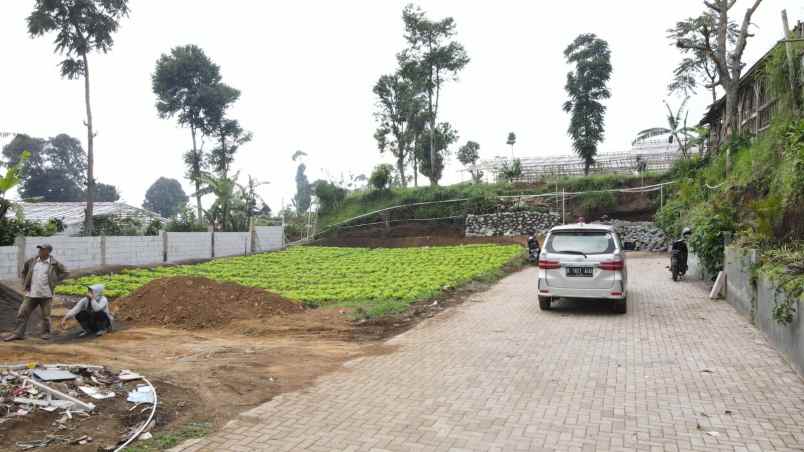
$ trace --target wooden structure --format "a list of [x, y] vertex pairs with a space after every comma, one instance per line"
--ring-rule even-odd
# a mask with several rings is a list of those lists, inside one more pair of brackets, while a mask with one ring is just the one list
[[[773, 116], [776, 110], [776, 100], [769, 95], [767, 80], [763, 75], [764, 67], [776, 47], [775, 45], [761, 58], [741, 77], [739, 85], [737, 114], [740, 133], [749, 136], [759, 135], [769, 128]], [[726, 97], [724, 96], [711, 105], [699, 125], [706, 126], [709, 130], [708, 147], [718, 142], [721, 136], [730, 137], [733, 131], [728, 130], [723, 135], [724, 120], [726, 105]], [[804, 40], [804, 22], [799, 22], [793, 32], [793, 40]], [[777, 46], [785, 41], [778, 42]]]

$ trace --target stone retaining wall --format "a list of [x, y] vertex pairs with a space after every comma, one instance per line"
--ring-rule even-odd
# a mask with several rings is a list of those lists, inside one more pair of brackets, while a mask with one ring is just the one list
[[[468, 215], [466, 219], [465, 235], [469, 237], [478, 236], [501, 236], [526, 235], [530, 230], [534, 230], [537, 234], [545, 234], [553, 227], [561, 224], [560, 215], [554, 213], [523, 211], [521, 212], [503, 212], [494, 214], [476, 215]], [[636, 250], [653, 251], [663, 251], [667, 249], [670, 241], [660, 229], [652, 222], [633, 222], [618, 220], [611, 220], [598, 223], [608, 224], [615, 227], [622, 241], [634, 242]]]

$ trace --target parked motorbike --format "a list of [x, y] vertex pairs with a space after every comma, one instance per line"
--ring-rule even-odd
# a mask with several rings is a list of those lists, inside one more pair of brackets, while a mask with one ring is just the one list
[[534, 235], [529, 235], [527, 243], [528, 247], [528, 261], [533, 263], [538, 264], [540, 252], [540, 246], [537, 240]]
[[686, 274], [688, 267], [688, 249], [686, 241], [687, 238], [691, 232], [690, 228], [685, 228], [681, 239], [673, 241], [671, 248], [671, 260], [670, 269], [673, 281], [677, 281]]

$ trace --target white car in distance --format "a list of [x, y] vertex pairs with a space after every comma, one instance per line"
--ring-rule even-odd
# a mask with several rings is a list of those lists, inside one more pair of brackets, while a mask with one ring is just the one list
[[578, 223], [553, 227], [544, 240], [538, 266], [538, 299], [541, 310], [549, 310], [553, 300], [560, 298], [606, 300], [611, 302], [614, 311], [618, 313], [627, 313], [627, 272], [625, 260], [625, 250], [614, 228], [607, 225]]

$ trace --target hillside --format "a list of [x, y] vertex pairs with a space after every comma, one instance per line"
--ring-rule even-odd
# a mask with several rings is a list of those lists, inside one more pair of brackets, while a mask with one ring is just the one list
[[[541, 194], [564, 190], [573, 192], [635, 187], [653, 184], [667, 180], [666, 176], [649, 174], [642, 176], [620, 175], [609, 175], [582, 177], [563, 177], [552, 183], [524, 184], [480, 184], [464, 183], [441, 187], [397, 188], [384, 191], [359, 192], [350, 194], [339, 207], [330, 211], [319, 212], [319, 231], [358, 216], [389, 207], [419, 203], [459, 199], [468, 199], [468, 203], [434, 205], [416, 209], [415, 218], [438, 218], [496, 208], [498, 196], [508, 196]], [[567, 201], [567, 209], [575, 214], [596, 216], [598, 209], [613, 209], [619, 204], [617, 196], [603, 193], [583, 196]], [[658, 196], [641, 195], [645, 200], [638, 210], [643, 211], [647, 210], [649, 217], [658, 206]], [[552, 198], [546, 201], [548, 207], [555, 208], [556, 202]]]

